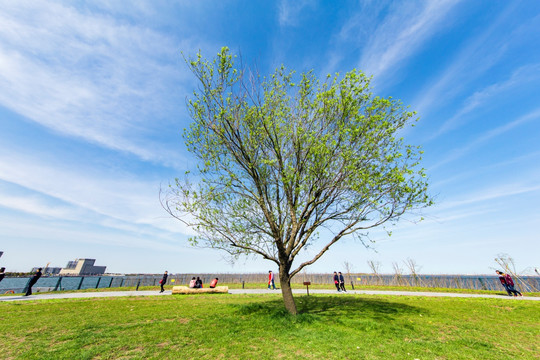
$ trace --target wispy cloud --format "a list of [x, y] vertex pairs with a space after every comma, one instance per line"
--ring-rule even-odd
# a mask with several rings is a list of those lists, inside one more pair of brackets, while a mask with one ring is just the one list
[[534, 64], [521, 67], [512, 73], [509, 78], [501, 82], [489, 86], [476, 92], [465, 101], [465, 105], [453, 116], [442, 124], [438, 131], [434, 132], [427, 140], [432, 140], [458, 127], [466, 122], [466, 115], [481, 107], [492, 103], [493, 99], [506, 93], [514, 92], [518, 88], [522, 88], [532, 82], [537, 82], [540, 78], [540, 64]]
[[[455, 96], [469, 87], [470, 83], [475, 80], [495, 65], [509, 48], [508, 44], [516, 37], [520, 37], [520, 30], [508, 31], [504, 24], [512, 18], [513, 11], [518, 3], [510, 3], [490, 24], [487, 28], [478, 34], [471, 33], [471, 38], [453, 58], [448, 67], [430, 83], [418, 92], [419, 96], [412, 102], [415, 109], [423, 116], [429, 113], [434, 106], [439, 106], [443, 103], [451, 101]], [[526, 27], [531, 25], [531, 22], [521, 25]]]
[[294, 26], [298, 24], [302, 16], [302, 12], [307, 8], [314, 6], [314, 2], [309, 0], [302, 0], [292, 1], [282, 0], [279, 2], [278, 13], [278, 19], [280, 26]]
[[473, 141], [464, 146], [454, 150], [447, 156], [429, 168], [431, 171], [443, 165], [460, 158], [482, 144], [515, 128], [526, 123], [540, 119], [540, 107], [534, 110], [510, 122], [486, 132], [478, 137]]
[[[443, 204], [441, 204], [440, 209], [464, 208], [473, 204], [482, 202], [491, 201], [502, 198], [510, 197], [518, 195], [540, 191], [540, 185], [538, 185], [532, 181], [526, 182], [519, 182], [499, 185], [480, 190], [473, 194], [468, 194], [461, 199], [448, 201]], [[488, 208], [486, 211], [490, 211]]]
[[5, 193], [0, 189], [0, 207], [3, 207], [47, 218], [59, 218], [67, 220], [77, 218], [73, 216], [73, 209], [69, 207], [49, 204], [36, 196], [14, 196], [8, 193]]
[[101, 245], [99, 252], [103, 252], [102, 247], [120, 246], [130, 248], [153, 249], [157, 249], [169, 252], [174, 252], [185, 251], [185, 247], [176, 239], [168, 239], [166, 234], [154, 232], [151, 236], [144, 233], [132, 231], [114, 231], [114, 228], [103, 228], [101, 229], [93, 227], [91, 231], [80, 224], [71, 224], [66, 222], [52, 221], [48, 219], [41, 221], [33, 219], [10, 216], [6, 220], [2, 226], [1, 233], [3, 237], [14, 239], [26, 239], [31, 238], [43, 241], [59, 243], [63, 243], [65, 248], [69, 249], [72, 254], [75, 248], [74, 243], [79, 244], [83, 244]]
[[182, 47], [191, 48], [188, 38], [182, 44], [146, 28], [136, 26], [104, 15], [88, 14], [67, 5], [18, 1], [3, 3], [0, 18], [0, 80], [5, 91], [0, 92], [0, 104], [35, 122], [64, 135], [75, 137], [112, 149], [132, 153], [145, 160], [167, 162], [176, 156], [161, 145], [148, 139], [155, 132], [170, 132], [171, 127], [178, 127], [179, 108], [182, 104], [181, 84], [187, 75], [180, 71], [178, 50]]
[[[61, 164], [55, 164], [21, 155], [15, 155], [9, 158], [0, 158], [0, 179], [30, 190], [38, 195], [20, 194], [16, 196], [0, 191], [3, 196], [0, 205], [43, 217], [55, 217], [62, 220], [77, 220], [83, 223], [93, 222], [100, 225], [135, 232], [145, 232], [145, 226], [158, 230], [173, 233], [193, 234], [192, 231], [168, 216], [159, 203], [159, 193], [160, 183], [149, 180], [142, 180], [134, 176], [103, 173], [95, 170], [82, 168], [74, 169]], [[33, 176], [28, 174], [39, 174]]]
[[434, 189], [444, 188], [446, 185], [454, 183], [463, 182], [464, 180], [473, 176], [477, 176], [482, 173], [488, 170], [497, 169], [501, 169], [510, 165], [516, 165], [519, 167], [532, 163], [540, 162], [540, 151], [534, 151], [534, 152], [515, 157], [508, 160], [498, 162], [486, 165], [479, 168], [470, 169], [469, 171], [458, 173], [453, 176], [447, 177], [429, 185]]
[[420, 5], [415, 2], [404, 2], [392, 8], [390, 13], [371, 36], [370, 40], [364, 49], [360, 62], [360, 68], [369, 75], [374, 75], [375, 79], [379, 81], [394, 74], [397, 69], [424, 44], [424, 42], [434, 36], [445, 25], [443, 21], [448, 14], [459, 2], [458, 0], [444, 0], [442, 1], [430, 1], [424, 2]]

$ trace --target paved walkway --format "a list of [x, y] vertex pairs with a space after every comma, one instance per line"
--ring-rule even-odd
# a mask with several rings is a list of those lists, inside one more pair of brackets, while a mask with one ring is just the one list
[[[157, 290], [153, 291], [122, 291], [100, 292], [54, 293], [42, 294], [38, 294], [27, 296], [0, 296], [0, 302], [11, 301], [27, 301], [38, 300], [61, 299], [91, 298], [108, 297], [143, 296], [164, 296], [173, 294], [170, 290], [161, 293]], [[418, 292], [402, 291], [352, 290], [345, 293], [339, 293], [340, 296], [345, 296], [353, 294], [366, 295], [387, 295], [410, 296], [439, 297], [479, 298], [495, 298], [503, 300], [518, 301], [529, 300], [536, 301], [540, 301], [540, 297], [512, 297], [500, 295], [467, 294], [457, 293]], [[280, 290], [252, 289], [230, 289], [229, 294], [281, 294]], [[310, 294], [339, 294], [334, 290], [309, 290]], [[293, 289], [293, 293], [299, 295], [306, 294], [306, 289]]]

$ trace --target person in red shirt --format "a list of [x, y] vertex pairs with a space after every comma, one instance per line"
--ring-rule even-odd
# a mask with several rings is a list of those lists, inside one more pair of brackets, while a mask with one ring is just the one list
[[209, 286], [211, 288], [215, 288], [218, 282], [218, 278], [214, 278], [211, 282]]
[[168, 271], [165, 271], [163, 276], [159, 283], [160, 283], [160, 288], [161, 286], [160, 293], [162, 293], [164, 292], [164, 285], [166, 284], [168, 276]]
[[272, 271], [269, 271], [268, 284], [268, 289], [272, 289], [271, 288], [275, 290], [276, 289], [274, 279], [274, 275]]
[[339, 277], [336, 271], [334, 271], [333, 280], [337, 290], [339, 292], [341, 291], [339, 281]]
[[499, 279], [501, 283], [506, 290], [509, 296], [513, 296], [517, 297], [519, 294], [519, 296], [523, 296], [520, 291], [515, 290], [514, 283], [512, 277], [508, 274], [506, 274], [498, 270], [495, 272], [499, 275]]

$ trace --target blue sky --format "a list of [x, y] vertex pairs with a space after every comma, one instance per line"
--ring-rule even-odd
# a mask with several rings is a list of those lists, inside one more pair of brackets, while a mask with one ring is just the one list
[[344, 269], [343, 262], [350, 263], [354, 271], [368, 272], [367, 259], [379, 262], [383, 272], [391, 273], [393, 262], [405, 269], [404, 260], [413, 259], [424, 273], [491, 273], [498, 253], [512, 255], [520, 272], [540, 266], [540, 209], [540, 2], [476, 1], [342, 1], [338, 3], [329, 1], [149, 1], [123, 2], [33, 2], [0, 0], [0, 250], [5, 252], [0, 264], [13, 271], [27, 271], [38, 265], [62, 266], [76, 258], [94, 258], [111, 272], [263, 272], [274, 267], [269, 261], [248, 259], [232, 264], [218, 251], [190, 247], [186, 242], [191, 230], [169, 217], [159, 204], [159, 190], [195, 164], [186, 150], [180, 133], [190, 122], [184, 102], [196, 85], [180, 54], [192, 55], [199, 51], [212, 58], [223, 45], [242, 56], [243, 61], [266, 75], [282, 64], [299, 72], [312, 70], [319, 76], [358, 68], [373, 76], [373, 93], [398, 98], [419, 114], [419, 123], [403, 133], [407, 142], [424, 147], [424, 163], [437, 204], [423, 211], [425, 222], [401, 221], [388, 238], [382, 230], [369, 233], [375, 250], [369, 250], [353, 240], [343, 239], [307, 272], [326, 272]]

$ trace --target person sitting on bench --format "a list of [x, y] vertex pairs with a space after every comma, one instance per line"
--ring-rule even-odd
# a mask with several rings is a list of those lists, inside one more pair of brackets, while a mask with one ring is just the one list
[[218, 278], [214, 278], [211, 282], [209, 287], [211, 288], [215, 288], [218, 282]]
[[201, 279], [198, 276], [195, 283], [195, 288], [203, 288], [203, 284]]
[[196, 279], [197, 278], [193, 277], [190, 282], [189, 284], [189, 288], [195, 288], [196, 286]]

